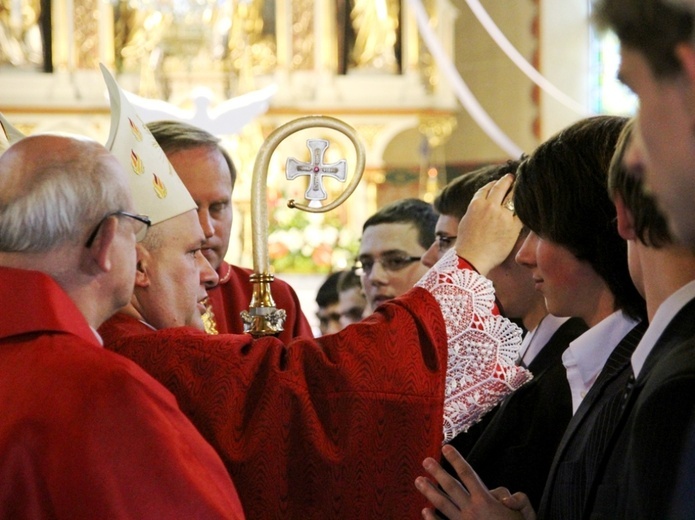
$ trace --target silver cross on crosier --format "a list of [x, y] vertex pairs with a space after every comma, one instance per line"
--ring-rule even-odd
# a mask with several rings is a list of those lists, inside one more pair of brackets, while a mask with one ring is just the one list
[[310, 176], [309, 186], [305, 193], [305, 197], [309, 202], [309, 207], [321, 207], [320, 201], [325, 200], [328, 196], [324, 188], [322, 181], [323, 177], [330, 177], [345, 183], [347, 172], [347, 161], [342, 159], [335, 163], [327, 164], [323, 162], [325, 152], [329, 145], [329, 141], [322, 139], [307, 139], [307, 146], [311, 153], [311, 162], [307, 163], [299, 161], [293, 158], [288, 158], [286, 165], [286, 179], [292, 180], [300, 176]]

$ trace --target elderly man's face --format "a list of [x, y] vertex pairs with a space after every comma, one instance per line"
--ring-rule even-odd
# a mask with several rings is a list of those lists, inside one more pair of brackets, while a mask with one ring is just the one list
[[193, 210], [160, 223], [149, 230], [156, 233], [154, 246], [147, 250], [140, 250], [138, 278], [140, 289], [136, 292], [142, 315], [149, 324], [158, 329], [162, 329], [181, 326], [192, 326], [204, 331], [201, 315], [205, 310], [202, 302], [206, 297], [206, 285], [215, 285], [219, 279], [201, 251], [204, 241], [204, 236], [195, 212]]
[[656, 78], [642, 54], [624, 45], [621, 51], [622, 58], [620, 79], [638, 95], [640, 103], [638, 119], [633, 139], [625, 157], [625, 163], [633, 174], [644, 176], [645, 189], [652, 191], [660, 207], [668, 217], [674, 233], [690, 247], [695, 247], [695, 221], [692, 210], [695, 192], [695, 86], [684, 77], [668, 78]]

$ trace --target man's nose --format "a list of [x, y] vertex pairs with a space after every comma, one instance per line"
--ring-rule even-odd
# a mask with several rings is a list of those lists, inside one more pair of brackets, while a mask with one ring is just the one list
[[375, 261], [370, 272], [368, 276], [369, 281], [373, 283], [384, 283], [388, 282], [389, 274], [380, 261]]
[[208, 260], [200, 252], [199, 256], [200, 268], [200, 282], [207, 288], [211, 288], [216, 286], [219, 281], [219, 277], [215, 270], [212, 267]]
[[439, 251], [438, 242], [435, 240], [425, 253], [421, 256], [421, 263], [430, 269], [440, 258]]
[[214, 235], [214, 227], [208, 210], [204, 209], [198, 209], [198, 215], [199, 221], [204, 233], [206, 240]]

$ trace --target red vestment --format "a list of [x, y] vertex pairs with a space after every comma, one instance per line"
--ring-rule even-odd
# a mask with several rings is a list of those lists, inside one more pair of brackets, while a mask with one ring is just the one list
[[77, 307], [51, 278], [41, 273], [0, 267], [0, 408], [0, 519], [80, 519], [213, 518], [242, 519], [243, 514], [236, 492], [218, 456], [180, 411], [172, 395], [134, 363], [103, 348]]
[[119, 313], [101, 327], [106, 346], [134, 360], [174, 392], [182, 409], [222, 457], [232, 477], [247, 515], [252, 519], [287, 518], [307, 519], [416, 518], [427, 502], [414, 488], [414, 479], [423, 472], [421, 462], [427, 456], [438, 457], [443, 438], [442, 425], [445, 374], [447, 363], [447, 339], [444, 322], [435, 299], [425, 290], [416, 288], [406, 295], [382, 306], [369, 318], [338, 333], [313, 340], [298, 340], [286, 346], [273, 337], [254, 340], [248, 335], [207, 335], [193, 329], [181, 328], [156, 331], [128, 316]]
[[[252, 270], [229, 264], [223, 261], [218, 270], [220, 281], [218, 285], [207, 291], [211, 303], [219, 333], [244, 334], [244, 326], [240, 316], [241, 312], [249, 309], [253, 291], [253, 286], [249, 280]], [[286, 310], [287, 314], [283, 332], [278, 335], [279, 339], [286, 343], [299, 336], [307, 338], [313, 338], [312, 329], [302, 311], [298, 297], [290, 285], [276, 278], [271, 284], [271, 293], [277, 308]]]
[[156, 330], [135, 319], [119, 313], [101, 327], [106, 346], [132, 359], [172, 391], [182, 409], [222, 457], [234, 481], [247, 514], [254, 519], [279, 518], [416, 518], [427, 502], [414, 488], [414, 479], [423, 472], [421, 462], [426, 457], [438, 457], [443, 438], [450, 438], [469, 426], [530, 377], [526, 370], [515, 365], [521, 340], [520, 329], [495, 313], [493, 284], [473, 271], [451, 251], [436, 264], [411, 291], [380, 306], [370, 317], [337, 333], [313, 340], [299, 338], [286, 346], [276, 338], [253, 339], [247, 335], [209, 335], [191, 328]]

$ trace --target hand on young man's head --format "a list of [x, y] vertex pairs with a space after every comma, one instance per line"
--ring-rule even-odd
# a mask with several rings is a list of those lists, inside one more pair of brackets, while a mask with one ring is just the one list
[[512, 250], [523, 227], [515, 213], [512, 201], [512, 190], [514, 179], [514, 175], [508, 174], [498, 180], [491, 182], [482, 187], [473, 197], [466, 213], [459, 224], [456, 243], [457, 254], [469, 262], [484, 276], [488, 274], [490, 270], [503, 262]]

